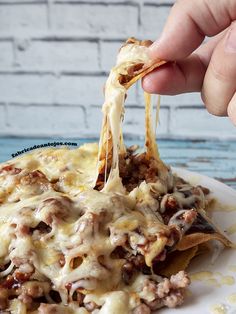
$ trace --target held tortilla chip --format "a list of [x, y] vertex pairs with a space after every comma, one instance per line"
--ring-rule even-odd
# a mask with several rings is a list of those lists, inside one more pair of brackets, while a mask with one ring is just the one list
[[151, 72], [155, 69], [168, 62], [163, 60], [158, 60], [154, 62], [156, 63], [151, 64], [147, 67], [143, 66], [143, 70], [142, 68], [141, 70], [136, 72], [134, 77], [132, 78], [127, 82], [123, 84], [122, 85], [128, 90], [133, 84], [146, 75]]
[[[131, 63], [129, 67], [127, 69], [127, 74], [120, 74], [119, 80], [120, 84], [126, 88], [127, 90], [136, 82], [141, 78], [155, 69], [168, 62], [164, 60], [156, 59], [158, 60], [149, 60], [149, 63], [147, 64], [140, 62], [139, 62], [135, 64]], [[153, 42], [150, 40], [145, 40], [141, 41], [131, 37], [126, 42], [121, 48], [121, 49], [126, 46], [129, 45], [134, 45], [138, 46], [149, 47]]]
[[154, 70], [167, 62], [168, 61], [159, 60], [155, 61], [156, 62], [149, 65], [146, 68], [144, 63], [143, 68], [136, 72], [135, 72], [133, 77], [128, 81], [122, 84], [122, 79], [121, 81], [121, 85], [122, 85], [128, 90], [133, 84], [146, 75]]
[[[108, 173], [112, 164], [113, 153], [114, 151], [111, 127], [108, 117], [105, 113], [102, 127], [100, 141], [98, 159], [98, 177], [96, 183], [97, 188], [101, 187], [106, 180], [105, 179], [108, 175]], [[119, 65], [115, 67], [118, 74], [116, 79], [118, 83], [122, 86], [127, 90], [138, 80], [143, 77], [150, 72], [157, 68], [166, 63], [166, 61], [160, 60], [150, 60], [147, 64], [138, 62], [136, 63], [129, 61], [125, 63], [125, 68], [123, 63], [120, 64], [121, 68], [119, 74]], [[126, 42], [122, 47], [122, 48], [128, 45], [139, 46], [143, 46], [145, 50], [152, 42], [150, 41], [139, 41], [133, 38], [129, 38]], [[125, 152], [121, 133], [120, 137], [119, 150], [120, 154]], [[146, 117], [150, 117], [149, 113], [150, 111], [148, 105], [147, 106], [148, 100], [146, 96]], [[154, 148], [150, 135], [149, 137], [150, 146], [146, 148]], [[153, 157], [156, 157], [157, 153], [153, 153], [153, 149], [152, 149]], [[120, 117], [116, 118], [121, 120]], [[150, 152], [150, 149], [147, 151]], [[121, 121], [118, 122], [121, 123]]]

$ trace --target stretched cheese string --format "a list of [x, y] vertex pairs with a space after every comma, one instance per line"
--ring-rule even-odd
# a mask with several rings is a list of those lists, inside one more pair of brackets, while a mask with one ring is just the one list
[[104, 180], [106, 183], [107, 179], [107, 173], [108, 163], [107, 165], [108, 159], [108, 142], [109, 130], [107, 127], [106, 138], [106, 151], [105, 166], [105, 173]]
[[[102, 111], [104, 115], [99, 147], [98, 166], [97, 173], [105, 172], [105, 178], [103, 190], [107, 192], [110, 191], [123, 193], [125, 190], [119, 175], [119, 153], [125, 153], [121, 125], [124, 112], [124, 104], [127, 90], [130, 86], [147, 72], [166, 62], [162, 61], [155, 63], [149, 58], [147, 47], [137, 44], [128, 44], [122, 47], [118, 55], [116, 66], [112, 68], [105, 87], [105, 100]], [[147, 146], [149, 155], [159, 159], [155, 137], [151, 121], [151, 108], [149, 104], [148, 96], [145, 96], [146, 100], [146, 120], [146, 142], [150, 141], [151, 146]], [[136, 66], [144, 65], [144, 71], [133, 77], [129, 82], [124, 84], [120, 83], [120, 78], [123, 76], [129, 75], [129, 70]], [[110, 172], [107, 179], [107, 172], [109, 166], [110, 168]]]
[[[106, 84], [105, 95], [105, 102], [103, 106], [103, 112], [107, 121], [107, 126], [108, 130], [106, 133], [106, 159], [105, 161], [107, 169], [108, 162], [109, 146], [109, 140], [112, 144], [112, 152], [111, 169], [107, 180], [104, 185], [103, 191], [114, 191], [122, 193], [124, 192], [124, 188], [121, 181], [119, 174], [119, 159], [121, 127], [121, 122], [124, 109], [124, 102], [126, 93], [126, 89], [120, 84], [118, 79], [119, 73], [116, 68], [113, 68], [108, 79]], [[111, 140], [109, 139], [109, 135], [111, 136]]]
[[[116, 66], [112, 68], [105, 87], [105, 101], [103, 105], [103, 112], [104, 116], [100, 142], [100, 146], [99, 161], [104, 154], [102, 148], [106, 142], [105, 163], [105, 167], [108, 168], [108, 160], [111, 153], [111, 169], [107, 181], [105, 179], [103, 191], [110, 191], [124, 193], [125, 190], [122, 184], [119, 174], [119, 153], [125, 151], [122, 134], [121, 125], [124, 112], [124, 105], [127, 89], [120, 83], [119, 79], [121, 75], [127, 75], [128, 70], [131, 66], [139, 63], [148, 64], [150, 61], [148, 54], [148, 48], [143, 46], [129, 44], [123, 47], [119, 52]], [[108, 128], [109, 131], [104, 132], [104, 128]]]
[[150, 158], [152, 157], [156, 159], [160, 158], [159, 157], [158, 148], [157, 150], [157, 145], [155, 137], [155, 132], [153, 131], [152, 118], [152, 112], [151, 95], [145, 92], [144, 94], [145, 100], [145, 135], [146, 139], [145, 144], [147, 152], [147, 156]]
[[157, 127], [159, 123], [159, 118], [160, 106], [161, 98], [159, 94], [158, 97], [156, 106], [156, 110], [155, 123], [155, 131], [154, 129], [155, 136], [156, 138], [157, 132]]

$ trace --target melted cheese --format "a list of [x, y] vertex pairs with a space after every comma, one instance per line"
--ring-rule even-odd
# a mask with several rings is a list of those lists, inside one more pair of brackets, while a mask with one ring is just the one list
[[[34, 278], [49, 281], [53, 288], [60, 294], [61, 304], [51, 311], [58, 313], [89, 313], [86, 309], [81, 307], [73, 301], [73, 292], [80, 291], [85, 295], [84, 303], [94, 302], [101, 307], [99, 314], [130, 314], [143, 298], [151, 302], [154, 298], [153, 293], [144, 289], [143, 284], [147, 278], [158, 282], [160, 278], [153, 274], [149, 276], [139, 274], [131, 285], [127, 286], [122, 279], [122, 268], [125, 262], [124, 258], [112, 256], [116, 249], [122, 247], [135, 256], [139, 254], [143, 255], [147, 266], [152, 267], [152, 260], [162, 252], [170, 239], [170, 228], [164, 224], [160, 213], [162, 209], [157, 198], [169, 192], [167, 191], [174, 186], [174, 176], [159, 158], [152, 122], [151, 102], [150, 95], [146, 95], [146, 146], [148, 158], [155, 160], [159, 173], [156, 183], [148, 183], [144, 181], [132, 191], [128, 193], [122, 183], [119, 173], [119, 154], [125, 152], [121, 128], [121, 124], [124, 113], [124, 105], [127, 89], [119, 83], [119, 75], [126, 75], [130, 66], [143, 62], [147, 68], [150, 64], [147, 47], [136, 45], [126, 45], [119, 53], [116, 66], [112, 69], [106, 84], [105, 93], [103, 129], [101, 135], [99, 156], [97, 144], [86, 144], [77, 149], [70, 150], [66, 147], [37, 150], [14, 159], [2, 165], [0, 173], [0, 233], [2, 240], [0, 248], [0, 265], [9, 265], [0, 275], [3, 278], [17, 268], [35, 269]], [[101, 155], [101, 147], [105, 148], [106, 169], [111, 154], [111, 170], [108, 174], [105, 168], [105, 186], [101, 192], [93, 189], [97, 176], [97, 162]], [[9, 308], [12, 313], [28, 313], [25, 304], [15, 299], [10, 301]], [[181, 203], [187, 202], [181, 193], [176, 192], [176, 199]], [[40, 306], [39, 313], [44, 313], [44, 308]], [[52, 301], [47, 293], [45, 298]], [[205, 199], [202, 194], [198, 199]]]
[[129, 44], [123, 47], [122, 47], [118, 55], [116, 66], [112, 68], [105, 87], [105, 101], [103, 105], [103, 112], [104, 116], [103, 129], [105, 125], [108, 133], [107, 135], [105, 131], [105, 139], [101, 136], [100, 146], [102, 146], [104, 141], [109, 141], [108, 137], [111, 136], [112, 144], [112, 164], [108, 179], [104, 187], [104, 191], [114, 191], [124, 193], [124, 188], [119, 176], [119, 152], [123, 150], [124, 146], [120, 140], [122, 119], [124, 114], [124, 103], [127, 90], [119, 81], [120, 76], [127, 74], [129, 68], [136, 64], [142, 63], [147, 66], [152, 63], [148, 54], [148, 48], [144, 46], [134, 45]]
[[[9, 202], [10, 195], [4, 195], [5, 200], [0, 209], [0, 232], [3, 237], [2, 244], [0, 248], [0, 261], [4, 264], [12, 260], [11, 266], [0, 274], [2, 278], [12, 271], [16, 261], [33, 265], [37, 272], [49, 280], [60, 294], [64, 305], [68, 302], [69, 296], [65, 286], [72, 283], [74, 291], [80, 287], [87, 289], [87, 297], [90, 293], [102, 296], [102, 306], [101, 313], [116, 313], [129, 313], [129, 294], [122, 292], [123, 285], [121, 281], [121, 268], [124, 263], [123, 259], [111, 259], [111, 254], [120, 243], [126, 244], [122, 239], [125, 235], [134, 251], [140, 250], [144, 253], [139, 245], [146, 242], [146, 237], [156, 237], [155, 242], [150, 245], [146, 254], [147, 264], [150, 265], [152, 258], [165, 247], [166, 239], [162, 237], [158, 239], [157, 233], [168, 234], [168, 228], [153, 213], [152, 206], [155, 206], [155, 201], [147, 191], [149, 191], [148, 185], [144, 184], [128, 195], [114, 192], [100, 192], [92, 189], [90, 185], [93, 180], [90, 171], [86, 172], [85, 168], [88, 164], [94, 165], [93, 174], [96, 162], [95, 146], [89, 144], [77, 149], [69, 151], [65, 148], [57, 149], [46, 149], [34, 151], [30, 155], [25, 155], [9, 161], [7, 165], [24, 169], [16, 175], [17, 186], [11, 188], [11, 193], [18, 196], [18, 202]], [[35, 185], [34, 195], [27, 194], [25, 188], [32, 185], [32, 182], [21, 179], [39, 169], [42, 173], [47, 175], [42, 184], [39, 177], [33, 184]], [[41, 221], [50, 226], [52, 230], [42, 234], [38, 233], [37, 227]], [[72, 260], [80, 257], [80, 263], [79, 267], [72, 268]], [[68, 171], [74, 174], [73, 180], [67, 181], [63, 178], [68, 176]], [[64, 266], [60, 265], [59, 261], [62, 254], [65, 259]], [[99, 255], [103, 258], [106, 267], [98, 262]], [[110, 294], [108, 292], [119, 286], [121, 290]], [[83, 156], [80, 163], [77, 156], [81, 153], [83, 149]], [[5, 180], [9, 180], [9, 175], [2, 172]], [[11, 305], [12, 310], [18, 304], [15, 300]], [[36, 231], [23, 231], [24, 226]], [[74, 190], [74, 182], [78, 182], [77, 188]], [[138, 227], [143, 235], [136, 232]], [[50, 168], [46, 162], [50, 160]], [[56, 171], [52, 174], [54, 167]]]

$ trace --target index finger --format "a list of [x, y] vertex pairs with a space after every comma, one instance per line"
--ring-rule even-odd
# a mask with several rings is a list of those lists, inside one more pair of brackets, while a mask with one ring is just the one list
[[229, 26], [234, 19], [236, 19], [236, 0], [220, 0], [216, 1], [208, 0], [178, 0], [172, 8], [160, 39], [150, 46], [150, 56], [154, 59], [159, 58], [165, 60], [179, 60], [184, 58], [191, 54], [202, 42], [206, 36], [214, 36]]

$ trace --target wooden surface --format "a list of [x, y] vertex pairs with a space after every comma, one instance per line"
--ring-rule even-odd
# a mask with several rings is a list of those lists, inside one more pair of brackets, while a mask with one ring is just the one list
[[[235, 188], [236, 188], [236, 141], [204, 141], [170, 140], [159, 140], [158, 142], [161, 158], [168, 164], [174, 166], [183, 168], [203, 174], [217, 179]], [[37, 145], [47, 143], [51, 143], [59, 141], [62, 142], [74, 142], [79, 145], [85, 142], [85, 140], [76, 139], [52, 139], [44, 138], [40, 139], [26, 138], [0, 138], [0, 163], [13, 158], [10, 156], [18, 151]], [[135, 143], [142, 146], [143, 142], [137, 141], [132, 141], [125, 141], [127, 146]], [[92, 142], [97, 140], [88, 140]]]

